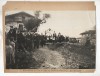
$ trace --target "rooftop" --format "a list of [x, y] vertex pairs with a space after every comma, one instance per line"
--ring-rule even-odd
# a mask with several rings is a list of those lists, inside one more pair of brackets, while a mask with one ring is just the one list
[[25, 12], [19, 12], [17, 13], [9, 15], [6, 15], [6, 18], [13, 18], [19, 16], [19, 15], [22, 16], [35, 17]]
[[96, 34], [96, 30], [88, 30], [90, 31], [86, 31], [80, 34], [80, 35], [91, 34]]

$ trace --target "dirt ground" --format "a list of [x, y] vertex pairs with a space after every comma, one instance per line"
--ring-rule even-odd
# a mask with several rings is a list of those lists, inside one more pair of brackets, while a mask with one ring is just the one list
[[37, 51], [33, 52], [32, 58], [34, 59], [39, 63], [41, 64], [37, 67], [40, 68], [49, 68], [47, 69], [51, 68], [55, 69], [57, 68], [62, 69], [60, 68], [69, 69], [91, 69], [95, 68], [95, 52], [91, 52], [91, 51], [90, 49], [83, 46], [72, 45], [62, 44], [57, 45], [51, 44], [53, 45], [49, 45], [42, 48], [39, 48]]
[[50, 49], [55, 50], [61, 53], [65, 60], [66, 65], [65, 66], [64, 68], [69, 69], [91, 69], [95, 68], [95, 50], [91, 50], [91, 48], [81, 45], [83, 46], [80, 45], [78, 45], [70, 44], [72, 45], [66, 44], [55, 44], [55, 45], [51, 47], [50, 45]]
[[51, 68], [56, 69], [94, 69], [95, 67], [95, 50], [92, 49], [91, 51], [91, 48], [84, 46], [77, 45], [71, 44], [72, 45], [66, 44], [50, 44], [43, 47], [38, 48], [40, 49], [36, 49], [30, 52], [24, 53], [23, 55], [20, 51], [21, 55], [20, 53], [19, 55], [21, 59], [20, 60], [22, 61], [18, 61], [18, 63], [16, 67], [14, 68], [28, 69], [26, 68], [31, 69], [53, 69]]
[[36, 61], [41, 62], [43, 62], [40, 67], [41, 68], [54, 68], [52, 69], [57, 68], [63, 68], [65, 65], [65, 60], [61, 53], [57, 51], [53, 51], [49, 49], [47, 48], [49, 47], [45, 47], [43, 48], [37, 49], [39, 50], [33, 53], [33, 57]]

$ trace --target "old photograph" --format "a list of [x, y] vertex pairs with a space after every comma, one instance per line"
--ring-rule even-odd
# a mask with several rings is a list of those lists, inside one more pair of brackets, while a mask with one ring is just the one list
[[13, 10], [11, 11], [6, 11], [5, 14], [5, 58], [6, 62], [5, 65], [6, 69], [95, 69], [96, 63], [96, 31], [95, 10], [91, 10], [85, 11], [86, 10], [80, 11], [75, 10], [71, 11], [70, 10], [64, 11], [54, 11], [34, 10]]

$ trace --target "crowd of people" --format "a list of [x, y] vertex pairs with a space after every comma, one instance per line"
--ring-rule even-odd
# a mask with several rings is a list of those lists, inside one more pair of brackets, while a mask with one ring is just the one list
[[58, 36], [54, 31], [54, 34], [48, 36], [45, 34], [46, 35], [40, 34], [33, 32], [27, 31], [29, 32], [25, 31], [21, 31], [17, 28], [13, 28], [13, 26], [11, 26], [9, 32], [5, 34], [7, 35], [5, 36], [6, 38], [6, 58], [7, 68], [9, 68], [14, 64], [19, 62], [18, 57], [19, 55], [18, 54], [22, 52], [33, 52], [37, 49], [41, 47], [44, 47], [47, 43], [51, 43], [53, 44], [58, 42], [60, 43], [66, 41], [66, 42], [68, 41], [68, 37], [65, 37], [59, 33]]

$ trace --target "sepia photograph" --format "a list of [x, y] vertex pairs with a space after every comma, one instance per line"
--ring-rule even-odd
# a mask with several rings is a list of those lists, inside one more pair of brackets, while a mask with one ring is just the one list
[[5, 45], [6, 65], [6, 69], [95, 69], [96, 63], [95, 65], [96, 55], [96, 31], [95, 14], [96, 14], [94, 10], [84, 11], [53, 11], [35, 10], [37, 11], [31, 10], [18, 10], [16, 11], [6, 11], [5, 14]]

